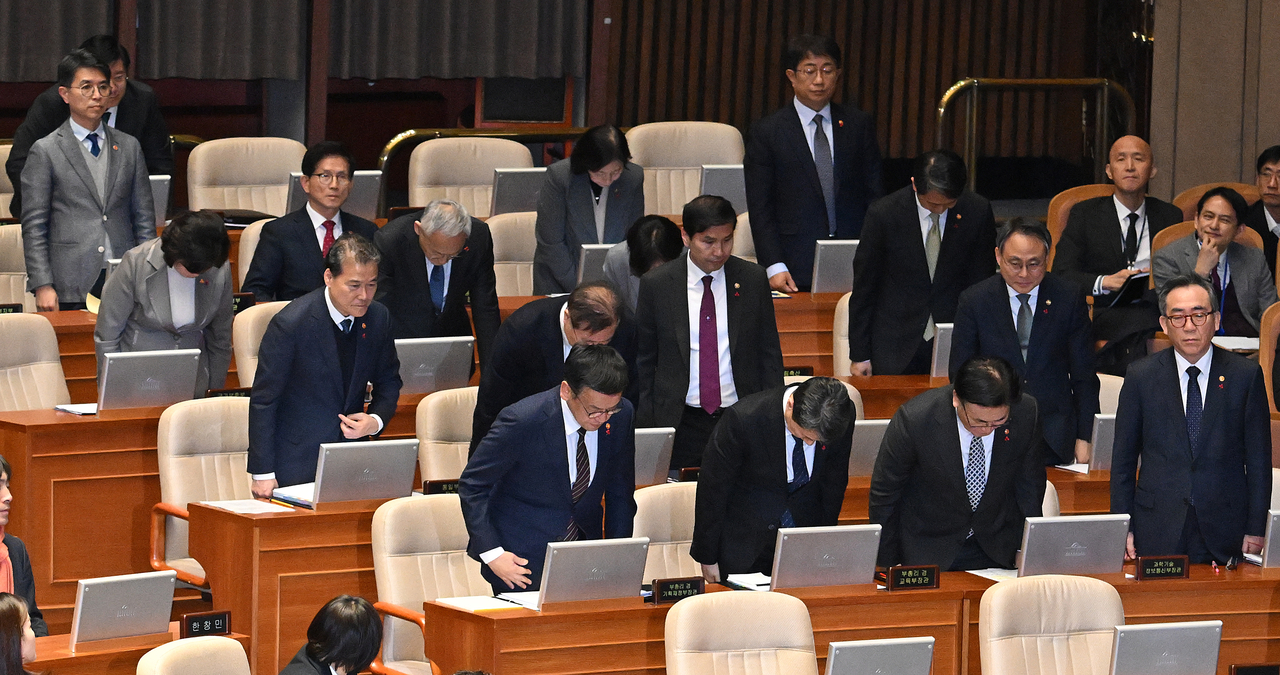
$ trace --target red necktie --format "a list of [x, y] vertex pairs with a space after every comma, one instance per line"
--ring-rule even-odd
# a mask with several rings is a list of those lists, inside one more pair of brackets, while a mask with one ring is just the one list
[[704, 289], [700, 310], [699, 347], [699, 390], [701, 407], [709, 414], [713, 414], [721, 405], [718, 339], [715, 302], [711, 287], [712, 277], [708, 275], [702, 278]]
[[335, 240], [334, 235], [335, 223], [331, 220], [325, 220], [322, 224], [325, 229], [325, 234], [321, 246], [322, 252], [322, 256], [327, 256], [327, 254]]

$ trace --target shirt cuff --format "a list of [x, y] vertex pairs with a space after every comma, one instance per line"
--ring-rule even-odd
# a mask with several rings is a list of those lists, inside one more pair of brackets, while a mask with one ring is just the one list
[[767, 277], [771, 278], [779, 273], [790, 272], [786, 264], [779, 262], [781, 263], [776, 263], [767, 267], [766, 272]]
[[272, 473], [260, 474], [251, 474], [252, 480], [258, 481], [275, 480], [276, 477], [273, 471]]
[[1110, 294], [1110, 291], [1104, 289], [1102, 283], [1103, 285], [1103, 278], [1105, 278], [1101, 275], [1096, 278], [1095, 283], [1093, 289], [1093, 295], [1103, 295]]
[[505, 553], [505, 550], [501, 547], [496, 547], [479, 555], [481, 560], [485, 565], [489, 564]]
[[377, 431], [372, 435], [376, 435], [380, 434], [384, 427], [384, 423], [380, 416], [376, 414], [370, 414], [370, 416], [377, 421], [378, 425]]

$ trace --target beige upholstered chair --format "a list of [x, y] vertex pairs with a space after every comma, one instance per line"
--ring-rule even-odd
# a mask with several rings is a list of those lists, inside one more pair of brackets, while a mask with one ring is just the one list
[[[845, 386], [854, 405], [855, 405], [856, 413], [855, 419], [865, 419], [863, 407], [863, 400], [859, 391], [851, 384], [847, 382], [842, 382]], [[788, 376], [784, 377], [784, 385], [789, 386], [794, 384], [798, 384], [810, 378], [810, 376]]]
[[1042, 516], [1047, 517], [1056, 517], [1061, 515], [1059, 498], [1056, 488], [1051, 481], [1046, 481], [1046, 491], [1042, 503]]
[[700, 194], [702, 164], [742, 164], [744, 149], [741, 133], [734, 127], [723, 123], [691, 121], [644, 123], [631, 128], [626, 134], [633, 161], [644, 168], [645, 213], [679, 214], [686, 203]]
[[[12, 199], [14, 188], [6, 172], [0, 170], [0, 218], [19, 217], [18, 215], [11, 214], [9, 207]], [[0, 168], [6, 163], [10, 155], [12, 144], [8, 142], [0, 144]]]
[[203, 636], [177, 640], [157, 647], [144, 654], [137, 664], [136, 675], [249, 675], [251, 671], [245, 651], [241, 644], [233, 639], [221, 636]]
[[26, 290], [27, 280], [23, 244], [21, 232], [21, 225], [17, 224], [0, 225], [0, 304], [8, 304], [19, 303], [23, 304], [25, 312], [36, 312], [35, 297]]
[[409, 200], [411, 206], [424, 206], [434, 199], [448, 199], [460, 203], [476, 218], [487, 218], [490, 212], [494, 170], [500, 168], [531, 168], [534, 162], [528, 147], [511, 140], [488, 138], [438, 138], [421, 143], [411, 152], [409, 168]]
[[1273, 381], [1273, 370], [1277, 345], [1277, 339], [1280, 335], [1280, 302], [1274, 304], [1265, 310], [1260, 321], [1260, 347], [1258, 353], [1258, 361], [1263, 373], [1269, 409], [1273, 413], [1277, 412], [1274, 396], [1275, 387], [1280, 384]]
[[1047, 218], [1047, 225], [1055, 248], [1049, 252], [1048, 268], [1052, 270], [1057, 245], [1065, 228], [1071, 208], [1079, 202], [1103, 196], [1111, 196], [1114, 192], [1114, 185], [1108, 184], [1089, 184], [1068, 189], [1055, 196], [1050, 202]]
[[833, 321], [833, 372], [836, 377], [851, 376], [851, 363], [849, 347], [849, 305], [851, 296], [851, 292], [843, 295], [838, 302]]
[[701, 567], [689, 554], [693, 534], [694, 514], [697, 483], [693, 481], [655, 485], [636, 490], [634, 494], [637, 506], [634, 522], [633, 537], [649, 537], [648, 555], [643, 578], [645, 584], [656, 578], [667, 578], [701, 576]]
[[457, 480], [466, 465], [472, 427], [472, 419], [477, 399], [478, 387], [472, 386], [433, 392], [422, 399], [417, 407], [416, 418], [420, 472], [423, 480]]
[[817, 666], [811, 620], [805, 604], [795, 597], [779, 593], [740, 593], [713, 593], [690, 597], [676, 603], [668, 613], [665, 624], [666, 672], [670, 675], [817, 675]]
[[241, 387], [251, 387], [255, 378], [258, 359], [258, 349], [267, 327], [274, 316], [287, 305], [287, 300], [257, 304], [240, 312], [233, 320], [232, 344], [238, 379]]
[[237, 274], [239, 287], [243, 286], [258, 244], [263, 226], [271, 220], [263, 219], [250, 224], [242, 230], [238, 246]]
[[979, 615], [979, 641], [982, 672], [1009, 675], [1105, 675], [1109, 672], [1114, 626], [1124, 625], [1124, 612], [1118, 592], [1107, 582], [1087, 577], [1059, 575], [1039, 575], [1003, 581], [989, 588], [982, 596]]
[[50, 409], [57, 405], [71, 403], [61, 362], [56, 335], [48, 319], [38, 314], [0, 314], [0, 369], [0, 411], [39, 409]]
[[750, 226], [748, 211], [738, 215], [734, 235], [733, 249], [732, 254], [750, 262], [757, 262], [756, 254], [752, 232]]
[[1199, 201], [1204, 194], [1211, 189], [1219, 187], [1227, 187], [1233, 189], [1244, 197], [1247, 203], [1251, 206], [1259, 200], [1261, 196], [1255, 184], [1228, 182], [1203, 184], [1189, 188], [1173, 198], [1172, 204], [1182, 209], [1185, 220], [1193, 220], [1196, 214], [1196, 208]]
[[432, 670], [424, 655], [422, 603], [442, 597], [492, 594], [491, 586], [481, 577], [479, 564], [466, 556], [468, 537], [457, 494], [421, 495], [392, 500], [379, 507], [372, 518], [372, 553], [379, 602], [374, 606], [387, 617], [384, 621], [384, 636], [380, 661], [375, 663], [375, 672], [393, 670], [410, 675], [427, 675]]
[[1103, 414], [1115, 414], [1118, 406], [1118, 400], [1124, 381], [1124, 377], [1100, 373], [1098, 375], [1100, 383], [1100, 391], [1099, 395], [1100, 411]]
[[493, 239], [497, 296], [528, 296], [533, 294], [533, 264], [536, 241], [535, 232], [536, 212], [514, 212], [492, 216], [487, 221]]
[[291, 171], [299, 171], [306, 146], [292, 139], [267, 137], [239, 137], [210, 140], [197, 145], [191, 152], [188, 161], [188, 188], [190, 209], [245, 209], [278, 216], [285, 214]]

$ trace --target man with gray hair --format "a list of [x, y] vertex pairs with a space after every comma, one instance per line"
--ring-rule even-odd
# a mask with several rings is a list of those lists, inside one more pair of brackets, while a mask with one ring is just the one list
[[[434, 200], [420, 212], [396, 218], [378, 231], [373, 240], [381, 252], [377, 298], [390, 312], [393, 338], [471, 336], [473, 319], [482, 370], [487, 363], [492, 344], [500, 323], [494, 264], [493, 242], [487, 224], [470, 216], [461, 204], [448, 200]], [[468, 299], [471, 307], [471, 319], [467, 312]]]

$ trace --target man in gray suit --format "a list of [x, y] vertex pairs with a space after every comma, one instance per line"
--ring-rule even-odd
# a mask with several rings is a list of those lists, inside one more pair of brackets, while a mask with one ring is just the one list
[[137, 139], [102, 123], [106, 96], [111, 92], [109, 68], [87, 51], [77, 49], [58, 64], [59, 94], [69, 107], [71, 117], [56, 130], [33, 145], [21, 177], [23, 200], [22, 224], [24, 249], [28, 278], [28, 289], [34, 293], [39, 311], [84, 309], [86, 293], [100, 291], [105, 275], [106, 261], [155, 236], [156, 220], [145, 160]]

